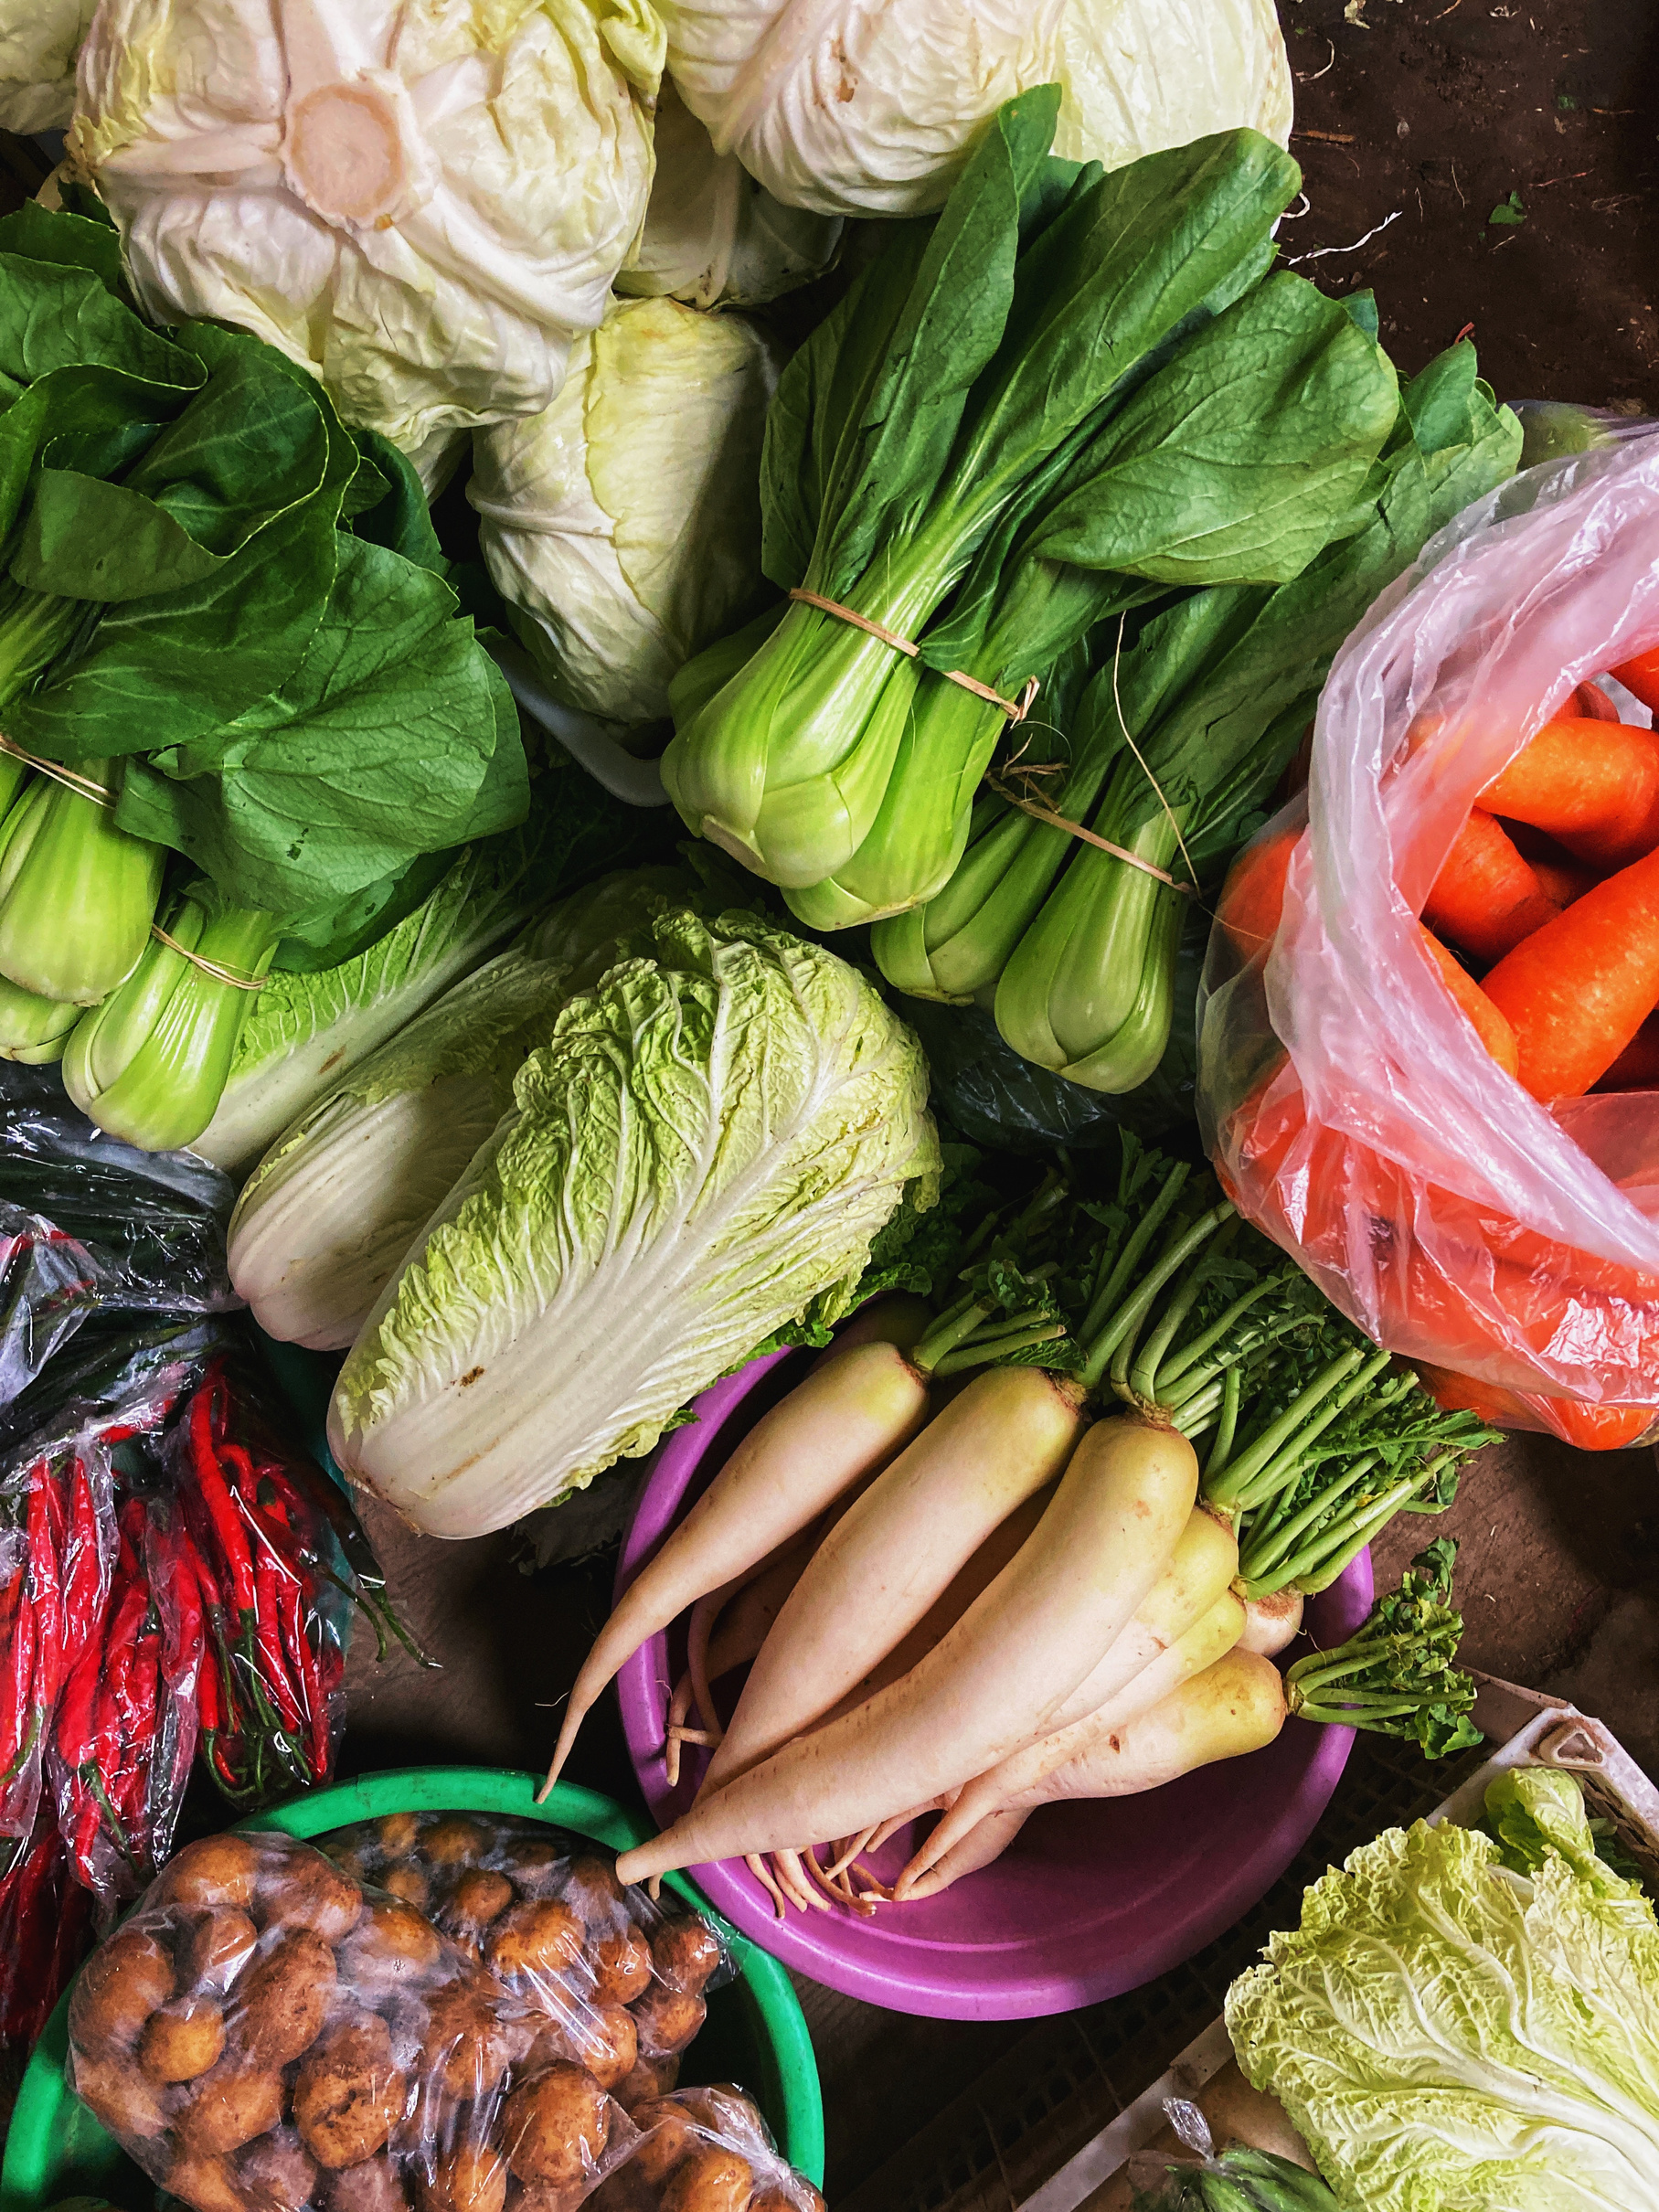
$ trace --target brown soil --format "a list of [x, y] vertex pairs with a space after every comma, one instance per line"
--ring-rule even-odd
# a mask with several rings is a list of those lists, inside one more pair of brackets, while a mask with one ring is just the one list
[[[1577, 399], [1633, 414], [1659, 410], [1659, 147], [1652, 88], [1659, 81], [1659, 7], [1644, 0], [1279, 0], [1297, 86], [1297, 121], [1292, 149], [1303, 165], [1309, 210], [1293, 224], [1290, 254], [1327, 289], [1376, 288], [1385, 340], [1405, 371], [1414, 370], [1472, 324], [1484, 370], [1502, 399]], [[1514, 194], [1524, 220], [1493, 222]]]

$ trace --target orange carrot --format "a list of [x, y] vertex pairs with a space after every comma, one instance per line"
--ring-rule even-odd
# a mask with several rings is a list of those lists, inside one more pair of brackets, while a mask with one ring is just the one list
[[1659, 734], [1628, 725], [1575, 717], [1559, 717], [1547, 723], [1481, 794], [1479, 803], [1493, 813], [1532, 824], [1555, 835], [1577, 856], [1591, 864], [1620, 869], [1659, 845]]
[[1611, 1068], [1659, 1003], [1659, 854], [1651, 854], [1599, 884], [1509, 953], [1484, 979], [1484, 992], [1513, 1026], [1519, 1052], [1518, 1079], [1538, 1099], [1583, 1095]]
[[1435, 932], [1479, 959], [1494, 962], [1559, 910], [1559, 903], [1549, 899], [1537, 876], [1492, 814], [1476, 807], [1460, 831], [1425, 904], [1422, 919]]
[[1652, 711], [1659, 714], [1659, 645], [1622, 664], [1610, 673]]
[[1248, 962], [1269, 949], [1279, 928], [1291, 856], [1303, 832], [1302, 824], [1293, 824], [1247, 848], [1233, 863], [1218, 904], [1218, 917], [1240, 960]]
[[1567, 710], [1572, 716], [1614, 722], [1622, 720], [1618, 709], [1607, 694], [1595, 683], [1586, 683], [1579, 686], [1571, 696]]
[[1445, 947], [1426, 929], [1420, 925], [1424, 944], [1459, 1008], [1473, 1026], [1482, 1043], [1498, 1064], [1511, 1076], [1517, 1072], [1517, 1042], [1509, 1022]]
[[1659, 1090], [1659, 1016], [1651, 1016], [1594, 1087], [1599, 1091]]
[[1594, 871], [1579, 864], [1569, 861], [1533, 857], [1529, 864], [1541, 888], [1557, 909], [1565, 909], [1601, 879]]

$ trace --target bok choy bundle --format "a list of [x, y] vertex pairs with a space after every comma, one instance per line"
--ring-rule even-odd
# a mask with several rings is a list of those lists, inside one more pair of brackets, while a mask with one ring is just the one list
[[769, 423], [763, 476], [765, 572], [795, 599], [734, 671], [731, 642], [683, 676], [664, 778], [687, 823], [774, 882], [808, 925], [832, 929], [904, 911], [943, 888], [967, 839], [973, 792], [1018, 694], [1103, 618], [1177, 587], [1288, 583], [1333, 537], [1363, 525], [1362, 486], [1398, 411], [1395, 375], [1370, 332], [1294, 275], [1270, 277], [1272, 228], [1298, 188], [1296, 165], [1251, 131], [1227, 132], [1107, 175], [1048, 158], [1059, 90], [1043, 86], [1004, 107], [935, 223], [905, 223], [786, 371]]
[[[1028, 1059], [1102, 1091], [1129, 1090], [1156, 1068], [1169, 1035], [1185, 886], [1212, 888], [1239, 841], [1252, 831], [1313, 709], [1332, 655], [1367, 606], [1453, 513], [1513, 473], [1520, 448], [1520, 427], [1477, 378], [1473, 348], [1452, 346], [1404, 388], [1398, 423], [1367, 476], [1351, 526], [1286, 584], [1215, 586], [1098, 626], [1092, 642], [1099, 671], [1040, 777], [1013, 767], [998, 792], [983, 793], [959, 867], [937, 897], [874, 931], [876, 957], [890, 982], [917, 995], [993, 1005], [1002, 1036]], [[1139, 867], [1052, 823], [1057, 816], [1134, 856]], [[1374, 328], [1372, 303], [1361, 297], [1344, 305]]]

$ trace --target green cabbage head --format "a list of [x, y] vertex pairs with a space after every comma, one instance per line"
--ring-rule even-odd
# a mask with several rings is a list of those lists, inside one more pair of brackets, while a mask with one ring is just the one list
[[[1597, 1862], [1581, 1803], [1568, 1809], [1550, 1778], [1531, 1824], [1531, 1876], [1511, 1871], [1491, 1836], [1448, 1824], [1389, 1830], [1307, 1890], [1300, 1930], [1271, 1938], [1267, 1962], [1236, 1982], [1227, 1999], [1226, 2018], [1243, 2072], [1283, 2104], [1346, 2212], [1652, 2212], [1659, 2206], [1659, 1928], [1643, 1894]], [[1571, 1824], [1570, 1858], [1549, 1842]]]
[[416, 454], [450, 429], [537, 412], [558, 391], [571, 341], [601, 322], [613, 280], [641, 233], [654, 171], [652, 113], [664, 59], [664, 28], [649, 0], [405, 0], [397, 8], [347, 0], [104, 0], [85, 42], [70, 149], [116, 218], [139, 300], [162, 323], [211, 317], [248, 328], [323, 378], [347, 422], [380, 431]]
[[496, 587], [516, 612], [518, 633], [556, 694], [569, 705], [608, 719], [638, 725], [669, 715], [668, 684], [689, 659], [753, 611], [761, 582], [760, 469], [766, 413], [782, 366], [776, 341], [739, 315], [707, 315], [667, 297], [616, 303], [601, 329], [575, 348], [566, 386], [544, 413], [478, 434], [470, 497], [480, 516], [480, 543]]
[[648, 1452], [677, 1409], [816, 1300], [825, 1319], [846, 1308], [876, 1237], [912, 1183], [922, 1205], [936, 1197], [940, 1160], [919, 1044], [857, 973], [836, 956], [739, 912], [710, 922], [681, 906], [661, 911], [599, 984], [573, 1000], [517, 1078], [514, 1105], [377, 1304], [344, 1366], [331, 1408], [328, 1439], [338, 1463], [428, 1534], [458, 1538], [486, 1533], [583, 1486], [619, 1458]]
[[74, 103], [76, 54], [97, 6], [97, 0], [0, 0], [0, 127], [23, 135], [61, 128], [69, 122]]

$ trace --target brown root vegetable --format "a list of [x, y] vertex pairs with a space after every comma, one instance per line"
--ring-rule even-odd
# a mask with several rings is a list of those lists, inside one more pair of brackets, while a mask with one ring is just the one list
[[279, 2125], [283, 2116], [283, 2082], [281, 2071], [253, 2065], [239, 2052], [224, 2060], [196, 2081], [174, 2122], [175, 2141], [180, 2150], [194, 2155], [217, 2155], [234, 2151]]
[[658, 2194], [638, 2170], [636, 2161], [629, 2159], [613, 2169], [586, 2201], [590, 2212], [658, 2212]]
[[722, 1962], [718, 1941], [707, 1923], [693, 1915], [668, 1921], [652, 1936], [651, 1953], [660, 1979], [669, 1989], [690, 1994], [698, 1994]]
[[251, 1904], [263, 1870], [260, 1853], [249, 1837], [232, 1832], [200, 1839], [177, 1855], [166, 1866], [149, 1894], [149, 1903], [206, 1909], [225, 1906], [245, 1909]]
[[405, 1864], [388, 1868], [378, 1886], [391, 1896], [417, 1909], [424, 1909], [430, 1897], [430, 1884], [425, 1874], [416, 1865]]
[[417, 2188], [421, 2212], [505, 2212], [508, 2178], [506, 2164], [500, 2151], [489, 2143], [465, 2142], [437, 2162], [432, 2171], [418, 2173]]
[[239, 1977], [232, 1992], [231, 2023], [235, 2036], [250, 2058], [261, 2067], [279, 2069], [304, 2053], [321, 2031], [333, 2002], [336, 1983], [335, 1959], [329, 1943], [310, 1929], [299, 1929], [284, 1937]]
[[673, 1990], [658, 1982], [633, 2008], [641, 2052], [654, 2058], [683, 2051], [699, 2032], [707, 2016], [707, 2005], [697, 1994]]
[[630, 1917], [626, 1892], [615, 1877], [613, 1863], [590, 1853], [574, 1859], [562, 1892], [563, 1898], [591, 1930], [608, 1931], [626, 1923]]
[[631, 2117], [635, 2117], [642, 2104], [654, 2101], [669, 2094], [675, 2087], [681, 2062], [677, 2055], [658, 2058], [638, 2058], [630, 2074], [611, 2090], [612, 2097]]
[[593, 1942], [588, 1957], [595, 1978], [596, 1996], [604, 2001], [626, 2005], [642, 1995], [650, 1985], [654, 1973], [652, 1949], [642, 1931], [632, 1926], [615, 1933], [599, 1936]]
[[449, 1814], [420, 1833], [420, 1846], [431, 1865], [452, 1869], [472, 1865], [488, 1854], [491, 1838], [486, 1829], [481, 1824], [459, 1814]]
[[223, 2053], [226, 2038], [224, 2017], [219, 2005], [207, 1997], [186, 1997], [171, 2002], [152, 2015], [138, 2043], [138, 2058], [144, 2071], [159, 2081], [172, 2083], [192, 2079], [216, 2064]]
[[522, 1892], [532, 1895], [543, 1894], [561, 1877], [565, 1863], [560, 1846], [556, 1842], [538, 1836], [511, 1835], [501, 1839], [495, 1856]]
[[638, 2059], [638, 2034], [635, 2021], [627, 2008], [612, 2003], [594, 2007], [573, 2032], [577, 2044], [576, 2056], [606, 2090], [611, 2090], [630, 2075]]
[[501, 2019], [487, 1990], [473, 1981], [455, 1981], [429, 1993], [427, 2023], [419, 2066], [421, 2078], [437, 2081], [448, 2096], [472, 2100], [490, 2093], [497, 2087], [522, 2044], [517, 2024]]
[[252, 1957], [257, 1942], [257, 1931], [250, 1917], [239, 1909], [228, 1907], [207, 1909], [194, 1923], [181, 1941], [178, 1954], [179, 1985], [186, 1991], [224, 1991]]
[[753, 2168], [739, 2152], [722, 2144], [701, 2145], [670, 2174], [662, 2190], [662, 2212], [747, 2212], [755, 2188]]
[[421, 1839], [420, 1815], [412, 1812], [400, 1812], [384, 1816], [375, 1824], [373, 1833], [381, 1851], [389, 1859], [404, 1859], [416, 1849]]
[[704, 2144], [705, 2140], [690, 2115], [675, 2103], [647, 2100], [635, 2107], [630, 2115], [643, 2137], [629, 2163], [639, 2169], [654, 2188], [660, 2188], [673, 2169]]
[[135, 2042], [150, 2015], [175, 1994], [174, 1963], [168, 1951], [154, 1934], [133, 1929], [118, 1930], [95, 1952], [76, 1982], [69, 2015], [70, 2036], [84, 2051], [126, 2048]]
[[515, 1893], [512, 1885], [503, 1875], [474, 1866], [462, 1875], [437, 1914], [439, 1924], [454, 1940], [475, 1951], [482, 1941], [484, 1930], [513, 1904]]
[[176, 2159], [166, 2174], [165, 2187], [170, 2195], [200, 2212], [250, 2212], [250, 2204], [228, 2159], [216, 2154], [198, 2154]]
[[395, 2063], [388, 2025], [375, 2014], [360, 2013], [333, 2026], [306, 2056], [293, 2084], [293, 2119], [306, 2148], [320, 2165], [334, 2170], [358, 2164], [382, 2150], [404, 2110], [408, 2093], [408, 2079]]
[[409, 2200], [397, 2165], [390, 2157], [381, 2153], [350, 2166], [324, 2175], [323, 2194], [329, 2212], [408, 2212]]
[[507, 1977], [522, 1974], [558, 1974], [574, 1965], [583, 1956], [585, 1926], [567, 1903], [558, 1899], [525, 1900], [505, 1912], [492, 1925], [485, 1944], [486, 1957], [496, 1973]]
[[303, 2212], [316, 2185], [318, 2170], [314, 2159], [293, 2130], [282, 2128], [261, 2136], [244, 2147], [236, 2159], [235, 2173], [248, 2212]]
[[585, 2182], [598, 2164], [610, 2140], [611, 2104], [597, 2081], [581, 2068], [568, 2064], [557, 2064], [516, 2088], [507, 2100], [503, 2114], [503, 2143], [513, 2175], [529, 2185], [568, 2188]]
[[162, 2087], [122, 2053], [110, 2051], [90, 2054], [83, 2050], [74, 2054], [72, 2080], [75, 2090], [112, 2134], [141, 2141], [151, 2141], [163, 2133], [168, 2122]]
[[340, 1951], [340, 1968], [344, 1980], [361, 1994], [385, 1994], [420, 1987], [444, 1954], [438, 1930], [419, 1912], [405, 1904], [380, 1898], [366, 1898], [364, 1914]]
[[292, 1928], [309, 1929], [331, 1945], [340, 1942], [357, 1923], [365, 1902], [359, 1887], [314, 1850], [296, 1855], [274, 1893], [275, 1917]]

